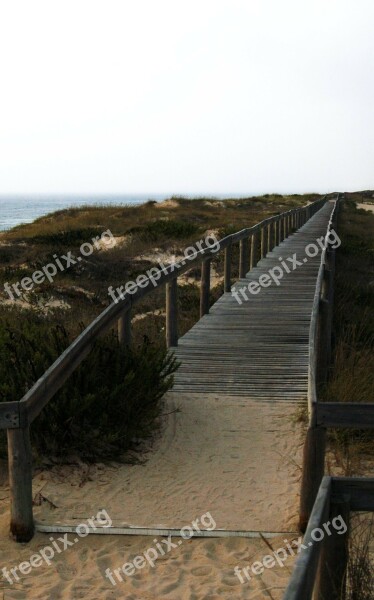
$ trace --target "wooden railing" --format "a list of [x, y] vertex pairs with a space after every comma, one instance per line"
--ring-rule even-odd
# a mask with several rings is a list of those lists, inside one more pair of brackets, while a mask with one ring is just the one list
[[[350, 511], [374, 511], [374, 478], [333, 478], [324, 476], [325, 460], [326, 432], [328, 427], [341, 428], [374, 429], [374, 404], [355, 403], [319, 402], [319, 389], [327, 380], [331, 357], [331, 339], [334, 277], [335, 267], [335, 250], [325, 243], [318, 276], [310, 325], [308, 395], [309, 423], [304, 447], [299, 519], [299, 527], [305, 534], [303, 541], [305, 548], [297, 559], [290, 581], [284, 596], [284, 600], [309, 600], [313, 597], [317, 600], [342, 600], [345, 596], [346, 578], [348, 555], [348, 540], [349, 528], [344, 536], [336, 533], [326, 538], [323, 543], [317, 543], [313, 540], [312, 532], [337, 515], [342, 515], [348, 526]], [[338, 195], [329, 223], [326, 238], [332, 229], [337, 230], [337, 216], [341, 199]]]
[[[343, 600], [345, 594], [348, 559], [348, 548], [350, 511], [374, 511], [374, 478], [329, 477], [325, 476], [320, 485], [303, 541], [304, 548], [298, 556], [288, 585], [282, 600], [316, 600]], [[347, 527], [346, 531], [339, 531], [331, 525], [337, 517], [341, 518]]]
[[[32, 464], [30, 442], [30, 425], [91, 350], [94, 341], [117, 322], [119, 341], [125, 345], [131, 344], [131, 308], [143, 297], [153, 292], [155, 288], [147, 277], [148, 282], [132, 294], [125, 293], [120, 301], [107, 307], [76, 339], [60, 356], [23, 397], [20, 401], [0, 403], [0, 429], [7, 429], [8, 447], [9, 475], [11, 496], [11, 517], [10, 530], [15, 540], [19, 542], [29, 541], [33, 537], [34, 529], [32, 502]], [[236, 243], [240, 243], [239, 276], [244, 278], [249, 266], [252, 268], [275, 246], [282, 242], [293, 230], [297, 230], [327, 202], [325, 197], [307, 206], [290, 210], [282, 214], [270, 217], [252, 227], [240, 231], [224, 238], [219, 242], [219, 251], [224, 251], [224, 292], [231, 291], [231, 276], [232, 246]], [[196, 253], [195, 258], [178, 263], [178, 269], [170, 265], [158, 280], [158, 285], [166, 285], [166, 339], [168, 348], [178, 344], [178, 329], [177, 300], [178, 294], [177, 277], [201, 263], [201, 276], [200, 317], [209, 312], [210, 274], [211, 261], [216, 251], [211, 248], [205, 248]]]
[[326, 439], [326, 431], [328, 427], [370, 428], [374, 427], [374, 404], [336, 403], [319, 402], [319, 391], [322, 385], [326, 383], [331, 360], [331, 342], [335, 263], [335, 249], [327, 243], [330, 232], [337, 229], [337, 218], [341, 199], [338, 193], [329, 222], [317, 280], [310, 325], [309, 342], [308, 404], [309, 416], [309, 424], [304, 445], [300, 502], [299, 525], [301, 531], [305, 532], [324, 472]]

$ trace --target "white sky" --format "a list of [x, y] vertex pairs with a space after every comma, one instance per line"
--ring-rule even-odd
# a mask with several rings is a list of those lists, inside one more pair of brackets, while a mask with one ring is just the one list
[[374, 188], [373, 112], [374, 104], [373, 53], [374, 4], [372, 0], [72, 0], [2, 0], [0, 6], [0, 193], [244, 193], [323, 191]]

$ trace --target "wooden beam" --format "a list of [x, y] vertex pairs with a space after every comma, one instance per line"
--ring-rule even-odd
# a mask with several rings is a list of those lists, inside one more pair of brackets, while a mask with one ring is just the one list
[[374, 403], [365, 403], [327, 402], [318, 402], [316, 405], [316, 415], [317, 425], [328, 428], [374, 429]]
[[334, 519], [342, 520], [341, 524], [346, 526], [346, 531], [344, 531], [343, 526], [339, 532], [333, 526], [330, 530], [331, 534], [325, 536], [321, 542], [322, 546], [317, 579], [316, 584], [316, 592], [315, 596], [316, 600], [344, 600], [345, 598], [348, 558], [349, 528], [350, 514], [350, 506], [348, 500], [335, 500], [331, 499], [329, 518], [329, 522], [335, 523]]
[[201, 275], [201, 279], [200, 302], [200, 317], [204, 316], [204, 315], [209, 313], [209, 308], [210, 286], [210, 271], [211, 259], [202, 262]]
[[20, 402], [16, 401], [11, 402], [0, 402], [0, 429], [5, 429], [16, 428], [20, 427]]
[[343, 498], [349, 496], [350, 508], [353, 511], [374, 511], [374, 478], [356, 477], [334, 477], [332, 481], [332, 493], [335, 498]]
[[267, 249], [267, 230], [266, 226], [263, 226], [261, 230], [261, 259], [265, 257], [266, 257]]
[[166, 285], [166, 342], [168, 348], [178, 346], [178, 291], [177, 280], [176, 276], [173, 280]]
[[250, 266], [250, 270], [251, 270], [256, 267], [256, 266], [258, 262], [258, 256], [259, 252], [258, 251], [259, 241], [258, 234], [257, 232], [252, 235], [251, 240], [251, 251]]
[[8, 441], [8, 454], [9, 476], [11, 503], [11, 516], [10, 531], [13, 538], [18, 542], [25, 543], [31, 540], [34, 534], [34, 527], [32, 503], [32, 455], [31, 451], [29, 427], [18, 429], [8, 429], [7, 433]]
[[225, 248], [224, 255], [224, 292], [230, 292], [231, 290], [231, 271], [232, 249], [232, 245], [230, 244]]
[[249, 246], [248, 242], [248, 238], [247, 238], [240, 240], [240, 246], [239, 269], [239, 278], [244, 279], [248, 271]]
[[282, 600], [311, 600], [314, 588], [319, 556], [321, 551], [321, 544], [315, 542], [312, 536], [312, 532], [316, 529], [321, 527], [328, 517], [330, 506], [330, 498], [332, 483], [330, 477], [324, 477], [320, 486], [313, 508], [303, 542], [305, 547], [298, 556], [293, 570], [292, 575]]
[[312, 426], [308, 428], [304, 445], [303, 455], [302, 476], [300, 500], [299, 527], [301, 531], [305, 531], [309, 520], [318, 491], [321, 482], [324, 474], [325, 453], [326, 439], [326, 430], [323, 428], [318, 428]]

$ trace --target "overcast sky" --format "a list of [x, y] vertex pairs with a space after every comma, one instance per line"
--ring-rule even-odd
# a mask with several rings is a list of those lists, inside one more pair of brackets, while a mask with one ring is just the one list
[[0, 6], [0, 193], [174, 193], [205, 194], [325, 191], [374, 188], [373, 112], [374, 106], [373, 49], [374, 4], [372, 0], [119, 0], [3, 1]]

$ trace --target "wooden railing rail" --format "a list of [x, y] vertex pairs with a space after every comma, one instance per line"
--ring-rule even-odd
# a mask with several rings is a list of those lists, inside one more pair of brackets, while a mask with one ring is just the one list
[[[283, 600], [318, 600], [343, 600], [345, 596], [348, 556], [348, 549], [350, 512], [357, 511], [374, 511], [374, 478], [325, 477], [321, 482], [302, 543], [304, 547], [296, 560], [292, 574], [284, 595]], [[339, 528], [334, 526], [334, 522], [339, 517]]]
[[304, 445], [299, 520], [299, 526], [302, 532], [306, 529], [324, 472], [326, 429], [317, 422], [318, 390], [321, 384], [326, 381], [331, 352], [332, 305], [333, 301], [333, 282], [335, 259], [335, 250], [328, 244], [330, 233], [336, 227], [340, 198], [338, 194], [330, 217], [325, 237], [315, 291], [310, 323], [309, 336], [308, 396], [309, 424]]
[[[7, 429], [9, 473], [11, 494], [11, 532], [16, 541], [25, 542], [32, 538], [34, 531], [32, 508], [32, 471], [29, 426], [50, 400], [89, 353], [96, 338], [117, 323], [119, 342], [125, 345], [131, 345], [131, 308], [142, 298], [153, 292], [155, 288], [150, 279], [144, 275], [144, 282], [133, 294], [125, 293], [118, 303], [112, 303], [90, 324], [60, 356], [22, 398], [19, 402], [8, 402], [0, 403], [0, 429]], [[225, 293], [231, 290], [231, 271], [232, 245], [240, 242], [240, 254], [239, 269], [241, 277], [245, 277], [248, 267], [253, 268], [259, 260], [258, 251], [261, 240], [261, 259], [285, 238], [292, 230], [300, 227], [326, 203], [326, 196], [307, 206], [293, 209], [281, 214], [270, 217], [255, 225], [230, 235], [219, 241], [219, 251], [225, 251], [224, 282]], [[177, 278], [198, 264], [202, 265], [201, 278], [200, 317], [209, 312], [210, 278], [210, 267], [211, 261], [216, 252], [213, 247], [206, 247], [196, 253], [193, 258], [169, 266], [158, 278], [158, 286], [166, 285], [166, 341], [169, 348], [178, 344], [178, 330], [177, 299], [178, 295]]]

